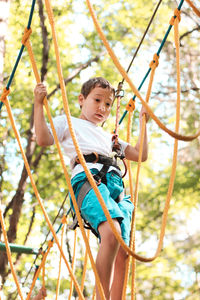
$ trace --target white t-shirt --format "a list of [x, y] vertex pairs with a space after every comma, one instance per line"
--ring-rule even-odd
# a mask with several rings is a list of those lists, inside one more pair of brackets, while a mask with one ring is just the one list
[[[73, 117], [71, 117], [72, 124], [80, 148], [83, 154], [89, 154], [95, 152], [102, 155], [109, 156], [112, 152], [112, 134], [106, 132], [103, 128], [96, 125], [89, 121]], [[64, 154], [68, 156], [70, 160], [70, 165], [72, 169], [72, 177], [79, 173], [83, 171], [83, 168], [81, 164], [77, 164], [74, 168], [75, 159], [77, 155], [70, 133], [67, 120], [66, 115], [62, 115], [53, 119], [53, 121], [58, 138], [59, 141], [64, 151]], [[87, 163], [88, 169], [95, 168], [99, 170], [102, 168], [102, 164], [96, 163]], [[121, 140], [119, 141], [124, 151], [127, 146], [129, 144]], [[110, 172], [114, 167], [111, 166], [109, 169]], [[50, 131], [53, 136], [50, 126], [48, 126]]]

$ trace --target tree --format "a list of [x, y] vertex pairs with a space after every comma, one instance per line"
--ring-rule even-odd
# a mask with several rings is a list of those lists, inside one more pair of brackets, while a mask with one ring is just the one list
[[[180, 151], [181, 159], [178, 170], [169, 218], [166, 241], [173, 241], [173, 245], [169, 242], [162, 257], [150, 266], [138, 264], [137, 271], [137, 294], [146, 299], [158, 299], [158, 292], [161, 300], [175, 295], [175, 291], [181, 295], [183, 291], [189, 295], [190, 290], [199, 288], [195, 280], [183, 290], [181, 279], [170, 280], [174, 270], [178, 270], [181, 263], [190, 269], [187, 274], [199, 273], [197, 252], [199, 241], [199, 235], [187, 236], [184, 245], [179, 238], [179, 229], [184, 219], [179, 217], [178, 211], [186, 217], [192, 213], [192, 207], [198, 209], [199, 187], [199, 162], [198, 157], [199, 139], [191, 143], [185, 144]], [[85, 5], [77, 1], [65, 3], [54, 1], [53, 5], [64, 76], [67, 87], [69, 103], [72, 115], [78, 116], [79, 112], [78, 104], [75, 100], [79, 92], [80, 83], [87, 77], [94, 74], [106, 76], [116, 87], [121, 77], [113, 65], [95, 31]], [[2, 172], [0, 184], [4, 213], [9, 241], [19, 244], [34, 243], [34, 246], [39, 248], [49, 230], [38, 206], [16, 143], [5, 109], [1, 113], [1, 151], [2, 157], [1, 166]], [[36, 145], [33, 130], [33, 91], [35, 82], [26, 50], [17, 71], [9, 98], [22, 139], [35, 181], [51, 220], [53, 221], [58, 212], [58, 203], [62, 203], [68, 190], [64, 179], [56, 148], [42, 149]], [[99, 1], [95, 8], [106, 35], [110, 43], [125, 67], [127, 67], [153, 12], [155, 3], [147, 1], [125, 1]], [[160, 223], [160, 219], [167, 190], [170, 171], [167, 164], [157, 167], [160, 172], [153, 172], [160, 162], [153, 154], [160, 152], [157, 145], [170, 151], [172, 144], [170, 140], [151, 123], [149, 126], [151, 138], [149, 163], [144, 165], [143, 173], [146, 180], [142, 179], [139, 200], [139, 208], [137, 220], [137, 231], [142, 243], [155, 233], [155, 245]], [[199, 29], [198, 20], [188, 7], [184, 4], [182, 18], [188, 22], [182, 21], [180, 27], [181, 40], [182, 92], [184, 96], [182, 115], [182, 131], [187, 134], [193, 133], [199, 123], [198, 109], [199, 101], [198, 85], [199, 63], [198, 57]], [[42, 1], [38, 0], [33, 20], [31, 41], [42, 80], [47, 82], [49, 95], [48, 95], [53, 117], [63, 111], [58, 80], [56, 76], [56, 66], [51, 34]], [[173, 107], [175, 100], [175, 54], [171, 34], [161, 54], [160, 63], [155, 80], [151, 105], [166, 124], [174, 122]], [[134, 82], [145, 73], [146, 67], [139, 69], [141, 62], [145, 60], [149, 63], [168, 25], [169, 20], [176, 5], [173, 0], [162, 4], [138, 55], [130, 71], [130, 75]], [[11, 7], [5, 64], [4, 78], [8, 77], [14, 63], [16, 50], [20, 47], [20, 34], [26, 25], [28, 12], [30, 8], [26, 1], [13, 1]], [[11, 300], [15, 297], [9, 285], [11, 281], [6, 256], [0, 255], [0, 271], [4, 283], [6, 279], [5, 293]], [[29, 256], [16, 256], [17, 271], [23, 281], [33, 260]], [[55, 294], [55, 283], [54, 276], [48, 278], [49, 293]], [[76, 271], [77, 277], [81, 279], [82, 269], [82, 254]], [[133, 126], [134, 136], [137, 135], [138, 108], [137, 108]], [[61, 281], [61, 292], [65, 293], [70, 281]], [[190, 246], [192, 240], [196, 260], [190, 259]], [[113, 130], [114, 116], [105, 125], [109, 130]], [[127, 119], [123, 121], [120, 134], [124, 138]], [[92, 286], [88, 284], [85, 293], [91, 294]], [[126, 95], [133, 96], [125, 82]], [[122, 112], [127, 102], [127, 96], [122, 101]], [[62, 211], [67, 211], [69, 204], [67, 200]], [[47, 268], [52, 269], [51, 259], [47, 263]], [[80, 237], [79, 246], [82, 250], [82, 241]], [[161, 275], [163, 284], [158, 280]], [[191, 101], [186, 101], [189, 94]], [[158, 272], [161, 265], [163, 272]], [[35, 236], [39, 237], [36, 244]], [[189, 201], [191, 194], [193, 202]], [[190, 24], [189, 28], [184, 24]], [[68, 255], [71, 255], [69, 247]]]

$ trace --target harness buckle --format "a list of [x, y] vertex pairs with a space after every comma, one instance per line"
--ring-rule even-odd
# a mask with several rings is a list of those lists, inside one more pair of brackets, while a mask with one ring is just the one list
[[[99, 161], [99, 157], [98, 153], [94, 152], [91, 153], [95, 156], [95, 157], [93, 161], [90, 162], [92, 163], [97, 163]], [[75, 161], [76, 164], [80, 164], [80, 160], [79, 160], [78, 156], [76, 156]]]
[[99, 159], [99, 157], [98, 153], [94, 152], [93, 153], [95, 156], [96, 157], [94, 161], [93, 162], [93, 163], [97, 163]]
[[77, 164], [80, 164], [80, 160], [79, 160], [78, 156], [76, 156], [75, 161]]

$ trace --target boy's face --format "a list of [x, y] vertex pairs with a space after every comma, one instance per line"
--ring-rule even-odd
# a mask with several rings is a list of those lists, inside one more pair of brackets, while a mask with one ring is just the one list
[[91, 122], [95, 124], [96, 125], [105, 121], [108, 117], [110, 113], [111, 109], [112, 103], [114, 99], [113, 93], [107, 88], [102, 88], [98, 86], [97, 86], [93, 89], [92, 89], [88, 96], [85, 98], [81, 93], [79, 96], [79, 103], [82, 108], [80, 118]]

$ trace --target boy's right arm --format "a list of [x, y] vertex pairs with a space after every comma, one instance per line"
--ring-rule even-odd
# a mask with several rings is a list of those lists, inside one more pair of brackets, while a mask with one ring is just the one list
[[34, 122], [36, 138], [36, 141], [39, 146], [48, 146], [53, 144], [54, 142], [53, 136], [51, 134], [46, 123], [44, 113], [43, 106], [43, 102], [44, 98], [47, 94], [46, 88], [43, 83], [38, 83], [35, 88], [34, 93], [35, 97], [34, 106]]

